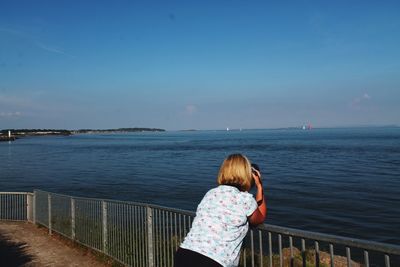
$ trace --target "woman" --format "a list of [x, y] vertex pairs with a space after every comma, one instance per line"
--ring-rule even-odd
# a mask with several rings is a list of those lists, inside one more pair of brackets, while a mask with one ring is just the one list
[[[247, 233], [249, 224], [256, 225], [264, 222], [266, 215], [266, 204], [264, 198], [260, 171], [251, 167], [249, 160], [244, 156], [240, 154], [232, 154], [225, 159], [220, 169], [217, 180], [219, 186], [208, 191], [198, 206], [195, 217], [192, 224], [192, 228], [176, 253], [174, 267], [202, 266], [200, 267], [217, 266], [238, 266], [242, 242]], [[256, 199], [248, 192], [254, 182], [257, 188]]]

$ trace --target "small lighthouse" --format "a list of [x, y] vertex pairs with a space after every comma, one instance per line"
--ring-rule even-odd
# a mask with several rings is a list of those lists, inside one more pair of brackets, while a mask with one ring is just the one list
[[11, 139], [11, 131], [9, 129], [8, 134], [8, 138]]

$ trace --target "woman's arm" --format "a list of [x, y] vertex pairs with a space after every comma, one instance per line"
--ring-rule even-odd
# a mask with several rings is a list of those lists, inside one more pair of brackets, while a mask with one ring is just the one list
[[256, 199], [258, 206], [258, 207], [248, 218], [249, 222], [253, 225], [257, 225], [263, 223], [266, 217], [267, 211], [266, 204], [264, 196], [262, 183], [261, 180], [261, 176], [260, 172], [256, 171], [257, 174], [253, 174], [254, 181], [257, 188]]

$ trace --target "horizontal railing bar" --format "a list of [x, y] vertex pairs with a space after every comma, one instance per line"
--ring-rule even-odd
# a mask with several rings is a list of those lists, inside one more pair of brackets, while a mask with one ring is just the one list
[[395, 255], [400, 255], [400, 246], [396, 245], [364, 240], [333, 235], [314, 232], [285, 227], [278, 226], [269, 224], [264, 224], [259, 226], [258, 225], [258, 229], [269, 231], [280, 234], [313, 240], [335, 243], [335, 245], [346, 245], [351, 247], [377, 251]]
[[190, 216], [195, 216], [195, 212], [180, 209], [162, 206], [160, 205], [143, 203], [139, 202], [127, 201], [119, 200], [107, 199], [93, 198], [85, 197], [73, 196], [62, 194], [49, 192], [35, 189], [34, 191], [57, 196], [74, 198], [76, 200], [89, 200], [93, 201], [94, 200], [101, 201], [105, 201], [109, 203], [114, 203], [118, 204], [118, 203], [134, 205], [144, 207], [148, 207], [156, 209], [160, 209], [173, 212], [180, 213]]
[[0, 195], [33, 195], [33, 193], [31, 192], [0, 192]]

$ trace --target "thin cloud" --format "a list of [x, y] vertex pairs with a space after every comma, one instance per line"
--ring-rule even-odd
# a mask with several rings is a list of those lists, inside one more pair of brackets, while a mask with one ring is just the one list
[[363, 99], [371, 99], [371, 98], [366, 92], [365, 94], [364, 92]]
[[18, 36], [27, 38], [31, 38], [26, 33], [12, 29], [6, 28], [0, 28], [0, 32], [2, 32]]
[[192, 115], [197, 112], [198, 109], [197, 106], [193, 105], [189, 104], [191, 105], [187, 105], [185, 108], [185, 113], [188, 115]]
[[62, 50], [48, 45], [47, 45], [40, 42], [36, 42], [35, 45], [40, 48], [44, 50], [49, 52], [54, 53], [65, 55], [67, 54]]
[[25, 109], [32, 110], [42, 110], [46, 108], [42, 104], [37, 102], [32, 95], [28, 96], [20, 96], [14, 95], [0, 94], [0, 105], [3, 109], [16, 110], [27, 110]]
[[40, 49], [48, 52], [67, 56], [74, 57], [76, 57], [75, 56], [68, 54], [62, 49], [39, 41], [31, 35], [25, 32], [8, 28], [0, 28], [0, 33], [2, 32], [11, 35], [19, 37], [21, 37], [26, 40], [26, 42], [30, 43], [36, 47]]
[[356, 97], [351, 101], [350, 106], [350, 108], [359, 110], [365, 103], [371, 100], [371, 96], [367, 93], [365, 93], [361, 96]]
[[8, 118], [17, 117], [21, 116], [21, 112], [17, 111], [15, 112], [0, 112], [0, 118]]

